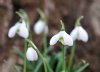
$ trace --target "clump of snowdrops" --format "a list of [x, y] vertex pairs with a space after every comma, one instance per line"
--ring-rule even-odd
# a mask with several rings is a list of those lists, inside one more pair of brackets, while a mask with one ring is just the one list
[[[22, 52], [16, 48], [16, 51], [19, 56], [23, 59], [24, 63], [23, 68], [23, 72], [82, 72], [88, 67], [89, 63], [88, 64], [85, 60], [79, 61], [80, 65], [74, 64], [73, 65], [73, 61], [75, 54], [76, 42], [74, 41], [79, 40], [80, 40], [84, 42], [87, 42], [88, 40], [88, 34], [85, 29], [81, 26], [80, 20], [83, 19], [83, 16], [81, 16], [76, 20], [75, 27], [69, 35], [65, 30], [65, 27], [63, 21], [61, 20], [58, 22], [61, 24], [61, 28], [58, 33], [51, 37], [48, 44], [47, 38], [48, 34], [48, 28], [46, 16], [44, 14], [41, 10], [38, 10], [38, 11], [40, 15], [40, 19], [34, 24], [33, 29], [37, 35], [42, 34], [43, 36], [43, 49], [41, 52], [40, 48], [37, 47], [32, 40], [32, 35], [31, 33], [29, 19], [27, 14], [24, 10], [20, 9], [20, 10], [16, 12], [20, 18], [18, 22], [16, 22], [16, 24], [9, 29], [8, 34], [9, 38], [14, 38], [14, 37], [16, 34], [23, 38], [24, 41], [25, 39], [25, 43], [24, 52]], [[50, 51], [51, 53], [53, 49], [55, 44], [57, 44], [58, 40], [61, 43], [59, 47], [61, 47], [61, 51], [57, 52], [53, 52], [52, 54], [48, 54]], [[70, 57], [68, 61], [66, 61], [66, 58], [67, 50], [70, 46], [71, 50], [71, 52], [69, 57]], [[22, 66], [19, 66], [17, 70], [17, 72], [21, 72], [20, 67]]]

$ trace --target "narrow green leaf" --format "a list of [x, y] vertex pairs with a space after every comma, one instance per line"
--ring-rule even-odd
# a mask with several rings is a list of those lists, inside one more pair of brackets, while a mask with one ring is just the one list
[[32, 72], [39, 72], [40, 69], [42, 65], [42, 60], [39, 60], [36, 66]]
[[76, 71], [74, 72], [81, 72], [90, 65], [88, 64], [90, 63], [87, 63], [81, 67]]

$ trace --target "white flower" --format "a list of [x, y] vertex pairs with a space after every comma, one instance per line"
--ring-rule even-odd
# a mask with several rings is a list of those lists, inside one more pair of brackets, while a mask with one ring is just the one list
[[8, 35], [10, 38], [14, 37], [20, 25], [19, 23], [16, 23], [14, 26], [9, 29]]
[[26, 57], [28, 61], [34, 61], [38, 60], [38, 56], [36, 51], [31, 47], [29, 48], [28, 48], [26, 53]]
[[43, 20], [39, 20], [38, 23], [37, 21], [34, 27], [34, 30], [36, 34], [41, 34], [43, 31], [46, 35], [48, 32], [48, 27]]
[[53, 45], [57, 43], [57, 41], [59, 41], [64, 45], [72, 46], [73, 45], [73, 41], [71, 36], [69, 35], [64, 31], [60, 31], [60, 32], [53, 36], [50, 40], [50, 45]]
[[77, 40], [75, 39], [82, 40], [83, 42], [87, 42], [88, 40], [88, 34], [85, 29], [81, 26], [77, 26], [72, 30], [71, 34], [70, 34], [74, 41]]
[[29, 34], [28, 30], [24, 21], [21, 22], [23, 23], [18, 22], [13, 26], [9, 29], [8, 35], [11, 39], [12, 38], [14, 37], [16, 33], [20, 36], [24, 38], [26, 38], [30, 35]]

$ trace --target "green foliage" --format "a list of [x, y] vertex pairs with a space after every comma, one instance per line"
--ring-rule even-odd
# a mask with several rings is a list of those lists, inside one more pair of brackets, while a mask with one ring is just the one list
[[[49, 64], [45, 66], [47, 66], [47, 72], [66, 72], [64, 71], [62, 71], [62, 65], [63, 61], [62, 57], [63, 53], [59, 51], [58, 53], [55, 52], [51, 55], [47, 54], [51, 51], [52, 53], [53, 48], [49, 47], [48, 46], [46, 54], [47, 56], [46, 55], [45, 59], [48, 63]], [[27, 61], [27, 72], [30, 72], [28, 71], [33, 72], [44, 72], [43, 66], [43, 62], [39, 57], [39, 60], [35, 62], [31, 62]], [[71, 68], [71, 71], [69, 72], [83, 72], [85, 69], [86, 68], [90, 65], [88, 63], [84, 63], [84, 64], [78, 66], [77, 67], [75, 63]], [[24, 53], [23, 53], [19, 50], [17, 49], [19, 48], [16, 48], [16, 52], [24, 61]], [[68, 65], [66, 65], [66, 71], [67, 72], [68, 72]], [[49, 68], [49, 67], [52, 69], [51, 71]], [[67, 49], [67, 48], [66, 47], [66, 49]], [[44, 53], [44, 52], [43, 51], [43, 53]], [[19, 71], [18, 70], [18, 72], [19, 72]]]

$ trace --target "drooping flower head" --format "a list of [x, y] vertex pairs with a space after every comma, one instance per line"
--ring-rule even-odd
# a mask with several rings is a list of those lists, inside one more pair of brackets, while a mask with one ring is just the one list
[[38, 10], [39, 13], [41, 17], [40, 18], [35, 24], [35, 26], [33, 28], [36, 34], [40, 34], [43, 33], [47, 34], [48, 32], [48, 28], [46, 19], [44, 13], [40, 10]]
[[24, 38], [28, 38], [29, 33], [25, 23], [23, 20], [22, 22], [18, 22], [13, 26], [9, 29], [8, 35], [11, 39], [12, 38], [17, 34], [22, 37]]
[[88, 34], [85, 29], [81, 26], [80, 21], [82, 18], [83, 20], [83, 16], [82, 16], [77, 19], [75, 27], [70, 34], [74, 41], [77, 39], [78, 40], [82, 40], [83, 42], [87, 42], [88, 40]]
[[27, 60], [30, 61], [34, 61], [38, 60], [38, 55], [36, 51], [31, 47], [30, 46], [27, 50], [26, 55]]
[[64, 45], [72, 46], [73, 45], [73, 41], [71, 36], [65, 32], [65, 30], [63, 22], [61, 20], [62, 27], [60, 32], [53, 36], [50, 40], [50, 45], [54, 45], [55, 44], [59, 41]]
[[13, 26], [9, 29], [8, 33], [8, 37], [11, 38], [12, 38], [17, 34], [22, 37], [24, 38], [28, 38], [29, 34], [28, 29], [28, 27], [26, 23], [26, 15], [24, 11], [20, 10], [20, 12], [17, 12], [20, 17], [21, 17], [20, 22], [18, 22]]
[[46, 35], [48, 32], [48, 25], [47, 27], [46, 22], [40, 19], [41, 20], [39, 20], [35, 23], [34, 30], [36, 34], [40, 34], [44, 32]]

